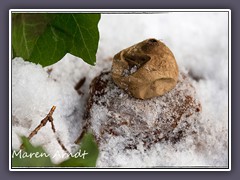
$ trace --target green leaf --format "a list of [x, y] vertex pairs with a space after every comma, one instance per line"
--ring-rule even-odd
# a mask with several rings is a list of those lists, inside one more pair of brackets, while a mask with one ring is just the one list
[[96, 62], [96, 54], [98, 46], [99, 36], [98, 28], [97, 26], [100, 19], [100, 14], [72, 13], [12, 13], [12, 43], [13, 53], [14, 57], [21, 57], [28, 61], [41, 64], [43, 66], [47, 66], [53, 64], [61, 59], [66, 53], [70, 53], [81, 58], [86, 62], [92, 65]]
[[34, 147], [29, 141], [26, 137], [22, 137], [23, 147], [24, 145], [24, 150], [14, 151], [12, 151], [12, 167], [51, 167], [55, 165], [52, 163], [48, 153], [45, 152], [42, 147]]
[[[76, 157], [73, 156], [71, 157], [67, 160], [61, 163], [59, 166], [64, 167], [95, 167], [99, 152], [98, 147], [94, 139], [94, 137], [93, 135], [88, 133], [89, 134], [85, 134], [83, 138], [81, 143], [81, 147], [77, 153], [78, 153]], [[84, 157], [83, 159], [83, 156], [84, 152], [87, 153]], [[82, 156], [77, 156], [79, 155], [79, 151]]]
[[98, 147], [96, 143], [93, 135], [88, 133], [89, 134], [85, 134], [82, 140], [81, 144], [81, 148], [75, 153], [70, 156], [70, 158], [63, 162], [57, 165], [51, 162], [50, 155], [44, 151], [42, 147], [38, 146], [39, 147], [34, 147], [29, 141], [26, 137], [22, 137], [22, 139], [24, 150], [14, 151], [12, 151], [12, 166], [13, 168], [20, 167], [95, 167], [99, 152]]

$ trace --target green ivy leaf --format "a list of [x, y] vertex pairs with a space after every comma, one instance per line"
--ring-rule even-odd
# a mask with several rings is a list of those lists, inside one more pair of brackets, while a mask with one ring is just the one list
[[48, 153], [45, 152], [42, 147], [34, 147], [29, 141], [26, 137], [22, 137], [23, 147], [24, 145], [24, 150], [14, 151], [12, 151], [12, 167], [53, 167], [54, 165], [51, 161], [51, 160]]
[[12, 13], [12, 37], [13, 57], [21, 57], [28, 61], [41, 64], [43, 66], [47, 66], [53, 64], [61, 59], [66, 53], [70, 53], [81, 58], [86, 62], [92, 65], [96, 62], [96, 54], [98, 46], [99, 36], [98, 28], [97, 26], [100, 19], [100, 14], [72, 13]]
[[[89, 134], [85, 134], [82, 140], [81, 144], [81, 148], [76, 152], [81, 152], [82, 158], [81, 156], [75, 157], [74, 156], [63, 162], [58, 166], [65, 167], [95, 167], [99, 152], [98, 147], [94, 139], [94, 137], [92, 134], [88, 133]], [[88, 153], [84, 156], [84, 159], [83, 156], [84, 153]], [[78, 155], [80, 154], [76, 154], [74, 155]]]

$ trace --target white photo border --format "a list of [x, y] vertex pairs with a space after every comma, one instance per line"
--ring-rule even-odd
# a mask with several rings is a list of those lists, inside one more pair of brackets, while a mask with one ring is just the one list
[[[231, 171], [231, 10], [229, 9], [10, 9], [9, 12], [9, 119], [11, 123], [9, 123], [9, 171]], [[163, 12], [228, 12], [228, 149], [228, 168], [223, 168], [215, 167], [217, 168], [209, 167], [211, 168], [201, 166], [197, 167], [192, 166], [186, 167], [173, 168], [169, 167], [157, 168], [111, 168], [113, 167], [105, 168], [61, 168], [54, 167], [52, 168], [31, 168], [24, 168], [26, 167], [18, 168], [12, 167], [12, 66], [11, 60], [12, 52], [11, 31], [12, 23], [11, 25], [12, 17], [12, 12], [17, 13], [25, 13], [23, 12], [32, 13], [46, 13], [44, 12], [53, 13], [90, 13], [113, 14], [151, 14], [155, 13], [157, 14]]]

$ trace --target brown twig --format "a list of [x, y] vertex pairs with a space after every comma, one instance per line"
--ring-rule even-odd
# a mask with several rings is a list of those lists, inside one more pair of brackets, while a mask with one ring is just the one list
[[[41, 128], [45, 126], [48, 121], [51, 123], [52, 130], [55, 135], [56, 135], [56, 131], [53, 121], [53, 117], [52, 117], [54, 110], [55, 112], [56, 106], [53, 106], [47, 115], [43, 120], [41, 120], [40, 124], [32, 131], [28, 137], [28, 141], [29, 140], [38, 133], [38, 132]], [[68, 154], [70, 154], [69, 152], [64, 145], [58, 136], [56, 136], [56, 137], [58, 143], [64, 151]], [[20, 149], [23, 149], [23, 143], [20, 147]]]
[[79, 80], [79, 82], [74, 86], [76, 87], [74, 87], [76, 91], [77, 91], [79, 95], [83, 95], [84, 94], [81, 90], [81, 88], [85, 82], [86, 78], [87, 77], [83, 77], [83, 78]]
[[84, 127], [80, 135], [75, 141], [74, 143], [77, 144], [79, 144], [81, 141], [83, 137], [86, 132], [86, 129]]
[[[41, 120], [40, 124], [32, 131], [28, 137], [28, 141], [29, 140], [38, 133], [38, 132], [41, 128], [45, 126], [49, 119], [49, 117], [51, 117], [56, 108], [56, 106], [53, 106], [47, 115], [43, 120]], [[23, 149], [23, 143], [20, 147], [20, 149]]]
[[49, 117], [52, 117], [52, 115], [56, 108], [56, 106], [53, 106], [47, 116], [41, 121], [40, 125], [35, 128], [29, 136], [28, 139], [30, 140], [33, 136], [37, 134], [40, 129], [44, 126], [45, 126], [49, 119]]
[[86, 79], [86, 77], [82, 77], [84, 78], [81, 78], [77, 84], [76, 84], [74, 88], [76, 89], [74, 90], [79, 90], [82, 86], [84, 83]]
[[65, 152], [69, 155], [70, 155], [70, 153], [64, 145], [60, 139], [56, 134], [56, 130], [53, 122], [53, 118], [51, 117], [49, 117], [49, 121], [50, 121], [53, 133], [57, 136], [56, 137], [58, 143]]

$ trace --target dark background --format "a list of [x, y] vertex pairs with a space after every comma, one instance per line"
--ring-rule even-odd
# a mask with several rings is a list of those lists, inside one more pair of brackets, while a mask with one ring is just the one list
[[[240, 91], [238, 76], [240, 78], [239, 62], [240, 56], [239, 52], [240, 14], [240, 2], [231, 0], [215, 0], [217, 1], [203, 0], [196, 1], [190, 0], [163, 0], [159, 1], [149, 0], [134, 0], [120, 0], [116, 1], [112, 0], [42, 0], [38, 1], [22, 0], [0, 0], [0, 27], [1, 31], [0, 36], [0, 119], [1, 117], [0, 124], [0, 145], [1, 149], [0, 154], [0, 179], [13, 179], [24, 180], [29, 179], [36, 180], [51, 179], [56, 178], [60, 180], [69, 179], [73, 180], [78, 179], [82, 179], [86, 180], [91, 179], [145, 179], [161, 179], [165, 180], [172, 179], [192, 179], [196, 180], [209, 179], [213, 180], [234, 179], [239, 179], [240, 175], [240, 142], [238, 138], [240, 135], [239, 125], [240, 119], [238, 119], [240, 111], [237, 103], [240, 99], [239, 95]], [[73, 9], [71, 8], [78, 9], [157, 9], [231, 9], [232, 18], [231, 23], [232, 24], [231, 29], [232, 39], [231, 46], [232, 57], [231, 62], [232, 66], [231, 71], [232, 80], [231, 85], [231, 91], [232, 101], [231, 105], [232, 139], [231, 138], [232, 146], [232, 170], [229, 172], [64, 172], [10, 172], [8, 159], [9, 155], [8, 149], [9, 145], [8, 141], [9, 117], [8, 113], [9, 109], [8, 97], [9, 93], [9, 83], [8, 79], [9, 67], [8, 65], [9, 61], [8, 53], [9, 55], [9, 9]]]

